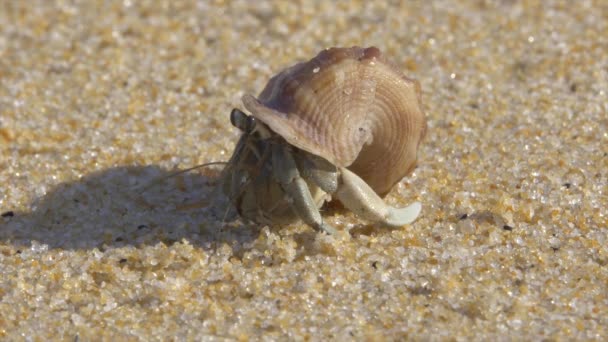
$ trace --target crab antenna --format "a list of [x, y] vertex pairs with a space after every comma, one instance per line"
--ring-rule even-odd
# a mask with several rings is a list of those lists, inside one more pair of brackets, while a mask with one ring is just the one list
[[190, 171], [200, 168], [216, 165], [223, 165], [228, 164], [228, 162], [222, 161], [215, 161], [217, 162], [212, 162], [200, 164], [186, 169], [175, 172], [165, 176], [160, 177], [152, 181], [139, 189], [139, 193], [142, 194], [153, 186], [165, 180]]

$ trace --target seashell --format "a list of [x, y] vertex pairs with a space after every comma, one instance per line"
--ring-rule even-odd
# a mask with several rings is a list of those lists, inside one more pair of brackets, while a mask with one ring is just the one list
[[257, 99], [250, 95], [243, 96], [243, 103], [251, 114], [292, 145], [302, 150], [323, 158], [336, 166], [347, 168], [364, 180], [378, 195], [385, 196], [393, 186], [414, 169], [417, 158], [417, 149], [426, 132], [426, 119], [422, 110], [420, 84], [415, 80], [407, 77], [383, 57], [376, 47], [362, 48], [328, 48], [307, 62], [300, 63], [286, 69], [271, 79]]

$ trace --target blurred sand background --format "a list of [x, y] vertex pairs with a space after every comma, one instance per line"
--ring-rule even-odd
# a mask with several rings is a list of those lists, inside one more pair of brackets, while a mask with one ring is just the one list
[[[608, 1], [275, 1], [0, 1], [0, 311], [0, 340], [18, 340], [35, 336], [40, 340], [242, 340], [263, 338], [286, 340], [408, 339], [465, 340], [607, 339], [608, 316]], [[329, 208], [323, 214], [341, 233], [329, 237], [300, 224], [284, 227], [245, 226], [237, 220], [223, 225], [226, 200], [212, 192], [220, 168], [203, 169], [166, 180], [142, 194], [133, 189], [173, 171], [209, 161], [227, 160], [239, 134], [227, 118], [244, 93], [258, 94], [272, 74], [329, 46], [376, 45], [408, 75], [421, 81], [429, 131], [420, 151], [419, 167], [386, 198], [393, 206], [422, 201], [422, 216], [413, 224], [393, 231], [367, 225], [347, 211]]]

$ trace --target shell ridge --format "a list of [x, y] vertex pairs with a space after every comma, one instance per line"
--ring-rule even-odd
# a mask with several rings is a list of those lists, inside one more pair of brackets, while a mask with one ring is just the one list
[[363, 136], [360, 137], [361, 143], [363, 145], [373, 140], [373, 131], [376, 124], [375, 120], [376, 114], [374, 109], [376, 101], [377, 82], [374, 77], [375, 65], [373, 64], [364, 64], [362, 71], [363, 87], [361, 88], [365, 91], [362, 96], [365, 107], [361, 109], [363, 118], [359, 128], [357, 129], [362, 131], [357, 133]]
[[255, 101], [244, 95], [243, 102], [252, 115], [268, 125], [270, 129], [294, 146], [325, 159], [337, 166], [347, 167], [364, 179], [378, 194], [384, 194], [415, 165], [417, 148], [426, 131], [425, 117], [421, 107], [421, 95], [419, 83], [403, 74], [398, 67], [385, 59], [376, 47], [365, 48], [327, 48], [310, 60], [285, 69], [271, 79]]

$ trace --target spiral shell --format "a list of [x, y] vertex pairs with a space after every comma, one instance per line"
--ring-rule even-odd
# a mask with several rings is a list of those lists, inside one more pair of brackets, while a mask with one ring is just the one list
[[271, 79], [257, 99], [250, 95], [243, 96], [243, 103], [255, 118], [262, 121], [273, 131], [282, 137], [291, 145], [321, 157], [337, 166], [346, 167], [363, 179], [380, 195], [385, 195], [399, 180], [412, 171], [416, 164], [418, 146], [426, 131], [426, 120], [421, 107], [419, 82], [407, 77], [383, 57], [379, 49], [372, 47], [367, 48], [353, 47], [349, 48], [332, 48], [324, 50], [308, 62], [300, 63], [286, 69]]

